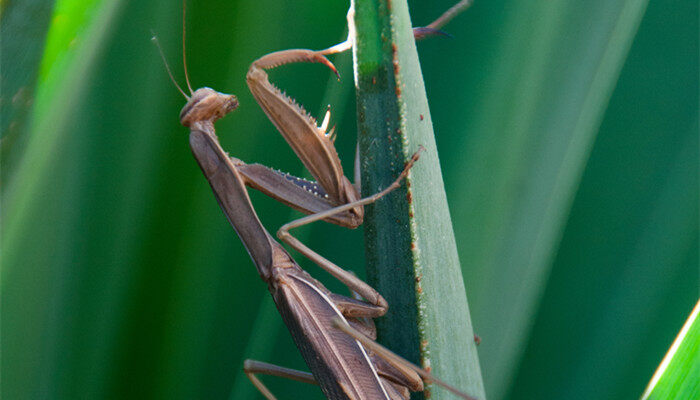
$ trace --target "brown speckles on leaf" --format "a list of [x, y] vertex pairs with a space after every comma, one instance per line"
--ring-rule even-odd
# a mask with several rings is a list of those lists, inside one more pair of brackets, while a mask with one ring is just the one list
[[[398, 77], [398, 75], [400, 71], [400, 65], [398, 60], [397, 53], [398, 49], [395, 43], [391, 43], [392, 54], [392, 58], [393, 72], [395, 77]], [[396, 84], [398, 93], [396, 94], [400, 94], [399, 82], [397, 78], [396, 80]]]

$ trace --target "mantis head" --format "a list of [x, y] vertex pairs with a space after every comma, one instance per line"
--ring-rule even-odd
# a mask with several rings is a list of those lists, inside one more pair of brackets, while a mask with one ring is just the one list
[[221, 118], [238, 107], [238, 101], [235, 95], [224, 94], [207, 87], [196, 90], [189, 99], [187, 103], [183, 108], [180, 114], [180, 121], [185, 127], [189, 127], [194, 123], [208, 121], [212, 123]]

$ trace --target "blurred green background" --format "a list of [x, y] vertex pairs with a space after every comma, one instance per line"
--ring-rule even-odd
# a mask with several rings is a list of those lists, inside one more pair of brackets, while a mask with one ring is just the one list
[[[423, 41], [419, 49], [474, 326], [482, 340], [479, 351], [488, 399], [613, 399], [638, 397], [698, 298], [698, 169], [698, 1], [591, 0], [478, 1], [445, 28], [454, 38]], [[261, 398], [241, 372], [244, 357], [305, 368], [238, 238], [227, 223], [189, 151], [186, 132], [177, 119], [184, 100], [172, 86], [150, 37], [155, 30], [178, 80], [182, 82], [180, 1], [3, 1], [2, 5], [2, 300], [2, 397], [6, 399], [119, 398]], [[347, 2], [215, 1], [189, 1], [187, 23], [189, 70], [194, 86], [207, 86], [239, 96], [241, 108], [216, 126], [224, 148], [239, 158], [302, 174], [301, 165], [249, 94], [244, 79], [249, 63], [263, 54], [288, 47], [323, 48], [344, 39]], [[347, 171], [352, 171], [355, 137], [355, 109], [350, 55], [334, 57], [344, 79], [339, 83], [320, 65], [293, 65], [271, 72], [272, 80], [314, 112], [331, 103], [339, 134], [337, 145]], [[362, 232], [318, 224], [302, 231], [314, 249], [362, 275]], [[264, 224], [272, 231], [296, 214], [257, 193], [250, 194]], [[318, 388], [267, 378], [271, 388], [283, 398], [322, 398]], [[453, 2], [409, 2], [414, 25], [428, 24]], [[302, 261], [311, 273], [341, 292], [317, 268]]]

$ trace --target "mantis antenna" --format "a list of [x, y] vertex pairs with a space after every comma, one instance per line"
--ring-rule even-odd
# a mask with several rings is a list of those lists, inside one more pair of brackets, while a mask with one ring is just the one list
[[153, 35], [151, 39], [154, 42], [158, 49], [168, 74], [171, 80], [176, 87], [185, 98], [189, 100], [190, 98], [183, 90], [180, 86], [175, 80], [170, 68], [158, 39], [156, 35], [152, 32]]
[[182, 13], [182, 47], [183, 65], [187, 86], [191, 94], [194, 93], [189, 79], [187, 67], [186, 56], [186, 0], [183, 0], [182, 3], [183, 12]]
[[[183, 65], [186, 81], [190, 94], [193, 94], [193, 90], [189, 78], [186, 60], [186, 0], [182, 0], [182, 5], [182, 49]], [[173, 83], [184, 97], [189, 101], [190, 98], [181, 87], [174, 78], [156, 34], [152, 31], [152, 40], [158, 48], [159, 52], [170, 78]]]

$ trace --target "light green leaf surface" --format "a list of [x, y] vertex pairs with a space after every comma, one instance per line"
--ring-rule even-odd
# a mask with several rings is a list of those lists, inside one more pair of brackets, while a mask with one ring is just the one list
[[650, 399], [665, 399], [669, 400], [682, 399], [691, 399], [700, 397], [700, 357], [700, 321], [698, 317], [700, 310], [700, 302], [698, 302], [653, 376], [642, 397], [643, 400]]

